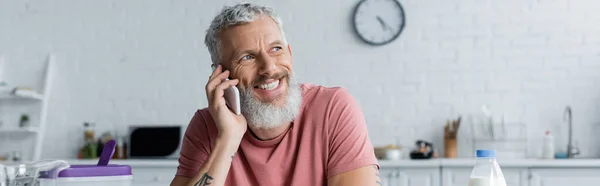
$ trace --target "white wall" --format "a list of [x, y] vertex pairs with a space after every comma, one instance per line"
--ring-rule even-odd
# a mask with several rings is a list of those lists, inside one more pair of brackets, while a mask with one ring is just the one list
[[[350, 23], [352, 9], [358, 1], [256, 1], [271, 5], [281, 14], [294, 54], [295, 70], [301, 81], [348, 88], [360, 102], [367, 118], [372, 141], [376, 146], [397, 142], [409, 146], [417, 139], [433, 140], [436, 146], [441, 146], [442, 127], [446, 119], [455, 118], [460, 114], [478, 112], [482, 104], [487, 104], [496, 113], [506, 113], [507, 120], [523, 122], [529, 138], [529, 155], [534, 155], [539, 147], [539, 139], [546, 129], [554, 130], [565, 125], [562, 119], [564, 106], [573, 106], [574, 134], [585, 156], [600, 155], [598, 132], [600, 117], [600, 16], [600, 1], [538, 0], [402, 0], [407, 16], [407, 25], [399, 39], [384, 47], [371, 47], [360, 42], [353, 33]], [[196, 109], [206, 106], [203, 86], [210, 72], [208, 52], [203, 44], [204, 32], [211, 19], [223, 4], [216, 1], [199, 1], [185, 0], [171, 1], [117, 0], [95, 1], [86, 0], [20, 1], [0, 0], [0, 52], [6, 55], [7, 79], [13, 83], [39, 87], [44, 56], [51, 51], [57, 55], [57, 73], [50, 102], [49, 130], [45, 138], [44, 157], [73, 158], [82, 135], [80, 129], [83, 121], [95, 121], [101, 130], [115, 129], [123, 133], [129, 124], [187, 124]]]

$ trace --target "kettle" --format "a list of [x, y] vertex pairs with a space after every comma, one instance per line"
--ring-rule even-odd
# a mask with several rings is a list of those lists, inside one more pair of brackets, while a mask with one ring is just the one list
[[410, 152], [410, 158], [413, 159], [430, 159], [434, 157], [434, 151], [432, 143], [422, 140], [417, 140], [415, 144], [416, 146], [414, 150]]
[[42, 160], [42, 161], [22, 163], [20, 162], [8, 162], [4, 164], [0, 164], [0, 186], [55, 186], [55, 179], [58, 178], [58, 173], [63, 170], [71, 166], [65, 161], [61, 160]]

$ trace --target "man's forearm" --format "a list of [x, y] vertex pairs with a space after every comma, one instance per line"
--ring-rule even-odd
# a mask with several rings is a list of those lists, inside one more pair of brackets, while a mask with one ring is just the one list
[[198, 173], [194, 178], [190, 180], [189, 186], [220, 185], [224, 185], [227, 176], [234, 156], [239, 146], [239, 140], [220, 139], [218, 137], [215, 142], [215, 147], [210, 154], [207, 160], [200, 169]]

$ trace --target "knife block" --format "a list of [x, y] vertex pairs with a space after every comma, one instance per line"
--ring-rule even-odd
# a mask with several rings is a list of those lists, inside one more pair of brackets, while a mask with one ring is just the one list
[[451, 136], [445, 135], [444, 138], [444, 156], [447, 158], [456, 158], [457, 156], [457, 141], [456, 136]]

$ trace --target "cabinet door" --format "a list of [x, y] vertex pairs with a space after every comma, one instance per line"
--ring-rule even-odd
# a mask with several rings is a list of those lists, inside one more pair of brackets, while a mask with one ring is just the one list
[[161, 186], [170, 185], [170, 183], [166, 184], [156, 183], [133, 183], [133, 185], [131, 186]]
[[132, 167], [132, 173], [134, 174], [133, 185], [143, 185], [147, 186], [170, 185], [170, 184], [176, 173], [176, 167]]
[[[472, 168], [462, 167], [458, 167], [454, 168], [442, 168], [442, 175], [443, 179], [442, 182], [444, 186], [467, 186], [469, 182], [469, 178], [472, 170]], [[529, 178], [528, 169], [524, 168], [502, 168], [502, 171], [508, 186], [528, 186], [528, 182]]]
[[396, 182], [395, 185], [402, 186], [440, 186], [440, 172], [439, 168], [409, 168], [405, 169], [400, 169], [398, 177], [399, 182]]
[[571, 168], [549, 169], [543, 169], [531, 169], [531, 175], [532, 177], [530, 186], [576, 186], [583, 185], [587, 186], [598, 185], [600, 182], [600, 169], [586, 168]]
[[397, 175], [398, 170], [395, 168], [381, 168], [379, 172], [382, 186], [397, 186], [396, 182], [398, 182]]

